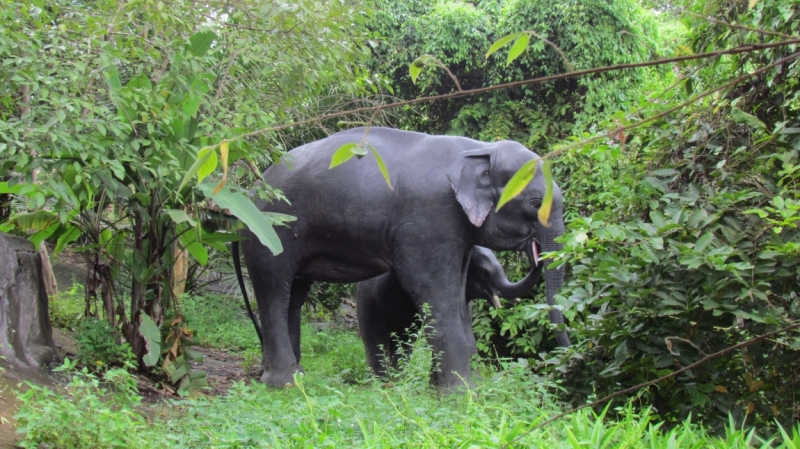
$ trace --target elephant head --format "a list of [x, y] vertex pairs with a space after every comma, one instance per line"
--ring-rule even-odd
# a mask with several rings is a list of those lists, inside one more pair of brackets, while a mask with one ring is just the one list
[[[539, 221], [538, 215], [545, 193], [545, 182], [541, 162], [537, 163], [535, 175], [523, 191], [497, 211], [496, 206], [504, 188], [513, 175], [526, 163], [541, 158], [517, 142], [509, 141], [499, 141], [484, 148], [462, 152], [448, 170], [447, 175], [458, 201], [474, 228], [476, 244], [497, 250], [526, 251], [537, 265], [540, 252], [559, 251], [563, 246], [555, 242], [556, 237], [563, 235], [564, 231], [562, 195], [558, 186], [553, 182], [553, 200], [549, 222], [545, 224]], [[563, 267], [545, 270], [546, 297], [548, 305], [554, 305], [556, 293], [563, 283], [564, 274]], [[564, 321], [561, 311], [552, 308], [549, 314], [550, 322], [561, 325]], [[570, 346], [567, 334], [562, 331], [556, 334], [558, 346]]]
[[468, 300], [479, 298], [487, 299], [495, 308], [500, 308], [499, 296], [509, 298], [520, 297], [528, 293], [538, 282], [541, 276], [543, 264], [535, 264], [531, 258], [531, 269], [522, 280], [515, 283], [510, 282], [506, 276], [501, 265], [492, 251], [484, 247], [474, 246], [471, 255], [466, 286], [466, 296]]

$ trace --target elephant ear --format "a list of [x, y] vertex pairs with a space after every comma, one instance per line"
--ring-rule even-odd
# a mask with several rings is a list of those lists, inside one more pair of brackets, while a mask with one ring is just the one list
[[477, 227], [481, 226], [491, 210], [494, 202], [490, 173], [491, 161], [494, 150], [490, 148], [485, 148], [463, 152], [458, 155], [456, 160], [447, 171], [447, 176], [455, 193], [457, 200], [467, 215], [471, 223]]

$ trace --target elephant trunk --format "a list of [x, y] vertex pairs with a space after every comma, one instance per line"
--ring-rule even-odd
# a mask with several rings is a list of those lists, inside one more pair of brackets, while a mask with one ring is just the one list
[[537, 264], [531, 252], [527, 252], [531, 265], [531, 269], [524, 278], [517, 282], [513, 283], [506, 278], [501, 280], [498, 292], [502, 297], [509, 298], [518, 298], [524, 296], [533, 289], [540, 279], [542, 271], [543, 265], [542, 263]]
[[[551, 223], [549, 228], [539, 226], [542, 239], [542, 250], [546, 252], [558, 251], [562, 249], [563, 245], [556, 243], [554, 239], [559, 236], [563, 235], [564, 231], [563, 219], [557, 217], [561, 216], [555, 213], [551, 215]], [[562, 287], [564, 278], [564, 266], [545, 270], [545, 283], [547, 304], [551, 306], [555, 305], [555, 293]], [[552, 309], [548, 312], [551, 323], [558, 325], [564, 323], [563, 313], [560, 310]], [[559, 346], [564, 347], [570, 346], [569, 337], [565, 331], [556, 331], [556, 341]]]

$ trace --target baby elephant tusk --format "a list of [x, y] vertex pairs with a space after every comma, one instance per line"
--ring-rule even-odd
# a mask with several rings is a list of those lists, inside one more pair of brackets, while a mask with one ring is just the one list
[[497, 295], [493, 295], [491, 296], [492, 300], [492, 303], [495, 308], [502, 308], [499, 298]]

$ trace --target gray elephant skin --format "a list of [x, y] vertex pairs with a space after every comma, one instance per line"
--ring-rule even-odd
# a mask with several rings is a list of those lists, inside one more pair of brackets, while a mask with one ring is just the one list
[[[356, 300], [359, 329], [366, 352], [368, 366], [379, 376], [385, 375], [387, 367], [397, 368], [398, 357], [402, 354], [407, 355], [414, 342], [415, 333], [409, 331], [415, 323], [418, 330], [421, 325], [417, 309], [412, 299], [403, 289], [394, 273], [390, 272], [366, 281], [358, 282], [356, 290]], [[467, 304], [466, 315], [462, 317], [462, 325], [469, 342], [471, 355], [477, 353], [477, 346], [472, 328], [471, 299], [486, 299], [495, 307], [500, 307], [499, 297], [512, 298], [524, 296], [539, 282], [544, 262], [537, 264], [532, 260], [532, 270], [520, 281], [513, 283], [508, 280], [502, 266], [490, 249], [477, 246], [472, 249], [468, 268], [465, 292]]]
[[[360, 282], [391, 271], [419, 309], [428, 303], [434, 332], [429, 341], [438, 358], [432, 378], [436, 384], [449, 388], [472, 384], [469, 365], [471, 345], [461, 319], [466, 315], [465, 284], [471, 250], [476, 244], [495, 250], [525, 251], [537, 241], [543, 251], [555, 251], [562, 247], [553, 240], [564, 233], [561, 192], [554, 184], [554, 197], [549, 228], [538, 222], [538, 211], [546, 190], [540, 163], [532, 183], [499, 211], [495, 210], [500, 194], [512, 175], [525, 163], [539, 157], [515, 141], [486, 143], [462, 137], [438, 136], [372, 126], [366, 135], [366, 143], [374, 147], [384, 160], [394, 188], [388, 188], [372, 153], [329, 169], [333, 153], [344, 144], [361, 142], [365, 135], [364, 127], [343, 131], [290, 151], [287, 160], [268, 167], [263, 176], [265, 183], [281, 190], [290, 203], [257, 201], [259, 210], [294, 215], [297, 221], [275, 228], [285, 250], [274, 256], [248, 229], [240, 232], [249, 239], [240, 244], [256, 298], [262, 330], [262, 382], [279, 388], [293, 383], [295, 373], [300, 372], [300, 311], [313, 281], [340, 282]], [[547, 304], [554, 304], [554, 295], [563, 282], [563, 268], [545, 271]], [[564, 323], [560, 311], [553, 309], [550, 316], [553, 323]], [[565, 332], [556, 335], [560, 345], [569, 345]]]

